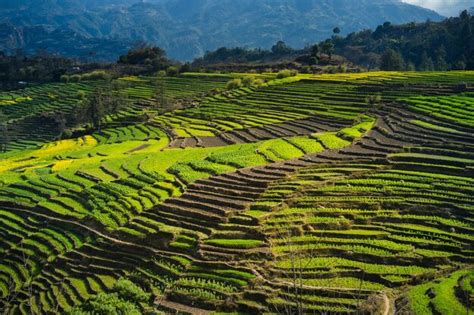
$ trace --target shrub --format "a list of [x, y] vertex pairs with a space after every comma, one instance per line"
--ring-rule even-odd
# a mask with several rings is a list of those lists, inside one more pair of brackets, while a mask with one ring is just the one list
[[190, 64], [188, 63], [186, 63], [182, 65], [179, 71], [180, 73], [191, 72], [192, 70], [192, 68]]
[[79, 90], [76, 95], [76, 99], [77, 98], [81, 100], [84, 100], [86, 97], [87, 96], [85, 92], [81, 90]]
[[77, 74], [73, 74], [75, 75], [71, 75], [69, 79], [71, 83], [72, 82], [80, 82], [82, 78], [81, 75]]
[[288, 78], [289, 77], [295, 76], [299, 73], [295, 70], [291, 70], [285, 69], [287, 70], [283, 70], [279, 71], [276, 77], [278, 79]]
[[242, 78], [242, 83], [245, 87], [249, 87], [252, 86], [255, 80], [255, 78], [251, 76], [247, 76]]
[[261, 79], [256, 79], [253, 83], [253, 85], [259, 87], [257, 86], [261, 86], [265, 84], [265, 81]]
[[105, 71], [101, 70], [97, 70], [89, 73], [83, 74], [81, 78], [84, 81], [91, 81], [104, 80], [108, 80], [110, 79], [110, 75]]
[[233, 79], [227, 83], [226, 88], [229, 90], [237, 89], [243, 86], [241, 79]]
[[69, 77], [68, 75], [61, 75], [60, 80], [62, 82], [68, 83], [70, 78]]
[[143, 314], [142, 309], [142, 305], [147, 305], [151, 295], [145, 292], [133, 282], [129, 280], [121, 278], [113, 285], [111, 293], [100, 293], [91, 297], [90, 299], [75, 307], [70, 312], [71, 315], [96, 314], [100, 315], [102, 314], [106, 315], [113, 314]]
[[179, 73], [179, 69], [175, 66], [171, 66], [167, 68], [166, 71], [167, 76], [169, 76], [173, 77], [178, 75]]
[[120, 278], [114, 285], [112, 290], [118, 294], [122, 298], [128, 301], [135, 302], [135, 303], [146, 302], [150, 297], [150, 295], [143, 291], [141, 288], [131, 281], [126, 279]]
[[312, 72], [312, 70], [310, 66], [304, 66], [303, 68], [302, 66], [301, 72], [307, 74], [313, 73]]
[[339, 65], [338, 70], [339, 73], [346, 73], [348, 68], [347, 69], [347, 65], [345, 64], [341, 64], [343, 65]]
[[115, 293], [112, 294], [100, 293], [82, 304], [73, 308], [70, 313], [72, 315], [77, 315], [96, 314], [100, 315], [117, 314], [126, 314], [137, 315], [142, 314], [139, 307], [135, 304], [131, 302], [123, 300]]

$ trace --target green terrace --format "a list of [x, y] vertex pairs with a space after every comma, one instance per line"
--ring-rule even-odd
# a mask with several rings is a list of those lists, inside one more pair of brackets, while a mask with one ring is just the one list
[[[103, 119], [101, 130], [79, 133], [60, 140], [44, 121], [42, 113], [60, 111], [71, 116], [81, 97], [78, 92], [91, 93], [102, 81], [43, 85], [0, 94], [0, 109], [8, 118], [12, 136], [7, 152], [0, 154], [0, 306], [13, 314], [66, 313], [107, 293], [112, 294], [128, 279], [146, 291], [157, 310], [170, 313], [190, 306], [192, 310], [253, 313], [272, 313], [303, 308], [309, 312], [358, 313], [371, 300], [387, 298], [391, 304], [405, 306], [417, 314], [455, 314], [470, 310], [465, 297], [472, 293], [474, 209], [471, 101], [473, 92], [456, 93], [457, 84], [474, 81], [472, 72], [452, 72], [440, 73], [379, 72], [314, 76], [302, 75], [280, 80], [269, 74], [188, 74], [178, 77], [121, 77], [120, 93], [127, 95], [127, 106]], [[222, 91], [229, 79], [250, 76], [267, 80], [263, 85]], [[159, 87], [164, 85], [165, 97], [182, 105], [168, 113], [156, 107]], [[30, 132], [38, 133], [38, 138], [30, 137]]]

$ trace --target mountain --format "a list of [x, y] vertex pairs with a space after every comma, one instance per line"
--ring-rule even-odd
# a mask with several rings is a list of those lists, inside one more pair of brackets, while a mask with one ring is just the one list
[[[206, 51], [215, 49], [222, 46], [240, 46], [268, 48], [278, 40], [283, 40], [293, 47], [301, 47], [321, 40], [330, 36], [334, 27], [339, 27], [344, 34], [367, 28], [371, 28], [386, 21], [399, 24], [412, 21], [441, 20], [441, 16], [433, 11], [396, 0], [192, 0], [151, 0], [147, 1], [127, 0], [5, 0], [0, 5], [0, 50], [11, 51], [16, 48], [23, 48], [29, 52], [42, 48], [54, 52], [69, 52], [70, 48], [56, 50], [73, 33], [77, 46], [82, 47], [74, 56], [84, 58], [84, 50], [93, 49], [103, 50], [101, 43], [94, 43], [96, 39], [104, 40], [104, 46], [109, 47], [115, 43], [128, 47], [135, 41], [142, 40], [161, 46], [175, 59], [188, 60], [202, 55]], [[118, 47], [110, 52], [96, 54], [106, 59], [113, 59], [123, 52], [123, 47]], [[39, 40], [36, 36], [38, 26], [41, 30]], [[26, 33], [33, 34], [26, 38], [21, 35]]]

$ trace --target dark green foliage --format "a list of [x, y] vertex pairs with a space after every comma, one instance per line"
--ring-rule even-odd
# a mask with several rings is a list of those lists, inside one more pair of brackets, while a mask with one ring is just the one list
[[[462, 13], [460, 17], [447, 19], [441, 22], [412, 23], [401, 25], [394, 25], [388, 22], [381, 25], [374, 31], [368, 30], [350, 34], [346, 38], [334, 37], [336, 53], [344, 56], [351, 61], [369, 68], [379, 68], [389, 70], [398, 70], [402, 69], [428, 71], [438, 70], [442, 71], [452, 69], [474, 69], [474, 35], [472, 30], [474, 26], [474, 18], [467, 11]], [[404, 66], [400, 68], [401, 61], [397, 53], [404, 59]]]
[[321, 52], [329, 56], [330, 60], [332, 57], [333, 52], [334, 54], [334, 45], [333, 41], [329, 40], [327, 40], [320, 44], [321, 48]]
[[11, 56], [6, 56], [0, 50], [0, 88], [16, 88], [20, 87], [19, 83], [20, 81], [40, 83], [55, 81], [59, 81], [60, 77], [72, 66], [73, 61], [68, 59], [43, 54], [28, 58], [23, 55], [22, 51], [17, 51], [17, 53]]
[[139, 43], [126, 54], [119, 57], [118, 63], [128, 65], [145, 65], [156, 71], [156, 70], [165, 69], [170, 66], [170, 61], [166, 57], [166, 52], [160, 48], [155, 46], [151, 46], [143, 43]]
[[179, 73], [179, 69], [175, 66], [171, 66], [166, 69], [166, 75], [171, 76], [177, 76]]
[[195, 60], [193, 63], [194, 67], [206, 66], [211, 64], [230, 63], [264, 62], [266, 61], [270, 61], [281, 58], [294, 56], [297, 51], [288, 46], [283, 42], [278, 42], [273, 46], [272, 50], [256, 49], [250, 49], [241, 47], [229, 48], [223, 47], [211, 52], [206, 52], [204, 56]]
[[278, 41], [271, 49], [272, 53], [276, 55], [284, 55], [288, 54], [292, 52], [292, 48], [288, 46], [282, 41]]
[[405, 67], [405, 63], [401, 54], [397, 52], [392, 49], [387, 49], [389, 50], [385, 51], [381, 58], [381, 64], [380, 66], [381, 70], [392, 70], [399, 71], [404, 69]]

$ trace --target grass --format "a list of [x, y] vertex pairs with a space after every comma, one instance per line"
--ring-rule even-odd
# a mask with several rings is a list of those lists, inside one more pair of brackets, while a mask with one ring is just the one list
[[220, 246], [228, 248], [240, 248], [244, 249], [258, 247], [264, 245], [264, 242], [260, 240], [242, 239], [210, 239], [205, 241], [206, 244], [209, 244], [215, 246]]
[[[433, 309], [441, 314], [464, 314], [468, 313], [472, 310], [462, 303], [459, 298], [455, 293], [455, 288], [462, 277], [472, 275], [472, 270], [462, 270], [453, 273], [445, 278], [441, 278], [433, 282], [427, 283], [411, 288], [407, 294], [409, 300], [412, 308], [416, 315], [432, 314]], [[432, 292], [431, 296], [427, 292]]]

